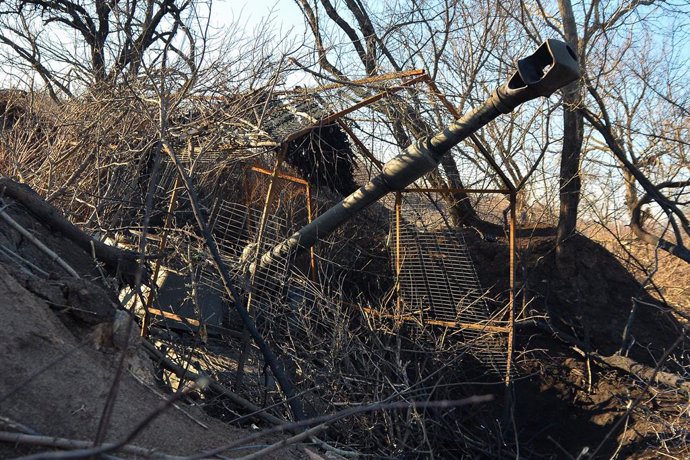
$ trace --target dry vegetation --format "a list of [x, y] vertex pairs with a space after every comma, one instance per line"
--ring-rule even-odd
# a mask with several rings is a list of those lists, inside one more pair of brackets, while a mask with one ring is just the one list
[[[654, 39], [644, 35], [667, 19], [688, 20], [685, 7], [624, 2], [593, 9], [564, 0], [543, 6], [470, 3], [396, 6], [383, 13], [358, 2], [298, 1], [313, 40], [306, 44], [270, 40], [268, 31], [244, 41], [236, 28], [222, 47], [203, 25], [207, 3], [149, 2], [167, 17], [148, 44], [141, 10], [127, 27], [123, 10], [70, 10], [71, 2], [37, 0], [0, 9], [0, 36], [23, 89], [0, 91], [0, 210], [58, 254], [48, 255], [5, 219], [0, 222], [0, 281], [8, 330], [0, 335], [5, 350], [0, 387], [0, 455], [42, 458], [190, 456], [202, 452], [208, 459], [270, 454], [259, 449], [292, 447], [280, 456], [418, 458], [686, 458], [690, 453], [690, 290], [687, 133], [687, 63], [672, 49], [676, 64], [654, 52]], [[424, 184], [434, 187], [500, 188], [502, 176], [519, 187], [516, 315], [511, 385], [504, 385], [506, 339], [431, 323], [422, 314], [410, 321], [366, 313], [396, 311], [390, 202], [375, 204], [316, 246], [316, 273], [306, 253], [290, 261], [293, 269], [248, 276], [248, 248], [256, 253], [288, 235], [308, 219], [302, 183], [271, 187], [269, 177], [250, 171], [256, 165], [308, 179], [316, 215], [324, 211], [371, 174], [390, 152], [448, 123], [448, 109], [426, 89], [404, 90], [343, 118], [345, 129], [333, 124], [287, 142], [275, 133], [302, 115], [312, 123], [321, 117], [280, 106], [292, 94], [283, 84], [294, 71], [307, 72], [320, 84], [339, 84], [308, 95], [324, 113], [346, 107], [399, 83], [347, 84], [360, 73], [371, 77], [420, 64], [463, 111], [484, 99], [521, 48], [532, 48], [535, 37], [561, 32], [583, 57], [584, 77], [558, 100], [536, 103], [500, 119], [446, 159]], [[446, 218], [431, 230], [454, 232], [466, 240], [494, 325], [508, 322], [510, 246], [505, 224], [505, 201], [492, 195], [447, 193], [436, 199], [421, 195], [417, 207]], [[91, 14], [115, 25], [98, 48], [91, 40], [61, 53], [32, 28], [60, 23], [79, 37], [93, 37], [73, 19]], [[228, 231], [217, 222], [223, 205], [236, 204], [261, 209], [270, 193], [267, 230], [257, 232], [245, 221]], [[143, 312], [158, 265], [182, 280], [174, 295], [154, 288], [153, 306], [185, 316], [144, 318]], [[55, 66], [42, 68], [7, 42], [53, 55]], [[97, 242], [118, 243], [121, 258], [112, 263], [100, 256]], [[221, 305], [217, 317], [203, 317], [208, 304]], [[80, 244], [67, 226], [72, 224], [84, 233]], [[485, 148], [499, 169], [480, 159]], [[261, 429], [260, 439], [236, 428]], [[57, 62], [75, 70], [63, 75]]]

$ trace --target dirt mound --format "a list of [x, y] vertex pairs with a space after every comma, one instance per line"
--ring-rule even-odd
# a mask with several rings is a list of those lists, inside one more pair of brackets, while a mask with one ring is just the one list
[[[125, 349], [127, 370], [119, 382], [117, 397], [105, 440], [114, 442], [124, 439], [168, 398], [163, 388], [157, 386], [154, 364], [143, 352], [138, 341], [126, 345], [127, 314], [117, 310], [116, 298], [90, 255], [78, 249], [68, 240], [46, 228], [16, 203], [9, 201], [3, 211], [34, 237], [54, 250], [61, 259], [79, 273], [80, 279], [70, 277], [53, 256], [37, 248], [36, 244], [9, 225], [6, 220], [0, 220], [0, 315], [3, 319], [0, 339], [0, 429], [41, 435], [87, 441], [94, 440], [116, 371], [120, 353]], [[170, 454], [190, 454], [239, 440], [253, 433], [234, 428], [208, 416], [199, 408], [180, 402], [177, 406], [164, 411], [138, 432], [130, 443]], [[0, 443], [0, 457], [6, 458], [47, 449], [11, 443]], [[294, 458], [298, 450], [281, 452], [280, 457]], [[265, 439], [258, 444], [272, 443], [276, 440]], [[243, 450], [235, 450], [232, 455], [241, 454]]]
[[[665, 371], [687, 376], [690, 365], [686, 350], [690, 349], [690, 342], [672, 308], [654, 299], [615, 256], [597, 243], [579, 234], [567, 241], [563, 258], [557, 260], [554, 239], [543, 237], [519, 240], [517, 268], [520, 291], [517, 308], [522, 314], [516, 333], [516, 356], [519, 373], [515, 378], [512, 395], [515, 435], [520, 441], [522, 452], [529, 457], [546, 458], [563, 457], [608, 458], [615, 455], [654, 459], [663, 445], [664, 452], [680, 456], [687, 455], [687, 416], [682, 414], [687, 403], [687, 395], [675, 388], [663, 385], [650, 385], [636, 368], [626, 372], [595, 359], [591, 356], [615, 357], [622, 347], [625, 356], [649, 370]], [[507, 275], [509, 251], [505, 241], [489, 242], [468, 234], [467, 239], [480, 277], [494, 296], [506, 300], [509, 288]], [[671, 355], [660, 365], [661, 359], [669, 350]]]
[[[518, 260], [516, 266], [520, 291], [518, 309], [523, 309], [526, 317], [546, 315], [554, 325], [588, 345], [591, 350], [610, 356], [621, 348], [625, 329], [628, 325], [629, 338], [624, 346], [629, 348], [629, 357], [651, 365], [683, 334], [682, 325], [674, 316], [672, 309], [653, 298], [633, 275], [621, 263], [614, 255], [597, 243], [581, 235], [577, 235], [565, 242], [565, 257], [557, 261], [554, 238], [537, 238], [518, 240]], [[488, 242], [472, 235], [467, 238], [481, 280], [497, 298], [508, 298], [508, 246], [501, 241]], [[690, 345], [684, 343], [678, 348], [679, 352]], [[633, 303], [635, 308], [631, 318]]]

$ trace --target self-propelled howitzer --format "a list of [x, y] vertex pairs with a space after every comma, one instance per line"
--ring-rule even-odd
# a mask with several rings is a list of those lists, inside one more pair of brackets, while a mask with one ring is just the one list
[[381, 173], [366, 184], [260, 257], [258, 261], [250, 264], [250, 273], [257, 268], [264, 269], [271, 265], [276, 258], [285, 258], [310, 248], [342, 225], [353, 216], [390, 192], [400, 191], [437, 167], [443, 156], [453, 147], [500, 115], [509, 113], [524, 102], [540, 97], [547, 97], [580, 77], [580, 72], [576, 54], [567, 44], [558, 40], [548, 39], [533, 54], [517, 61], [517, 70], [505, 84], [494, 91], [482, 105], [451, 123], [449, 127], [430, 138], [423, 138], [414, 143], [384, 165]]

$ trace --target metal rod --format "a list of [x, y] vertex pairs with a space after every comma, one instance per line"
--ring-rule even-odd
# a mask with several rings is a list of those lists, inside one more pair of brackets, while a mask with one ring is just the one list
[[[280, 179], [285, 180], [299, 184], [304, 185], [308, 185], [308, 181], [304, 179], [286, 174], [282, 173], [278, 173], [276, 177]], [[262, 174], [272, 176], [274, 175], [274, 171], [269, 170], [256, 166], [251, 166], [251, 171], [257, 172]]]
[[[491, 333], [504, 333], [509, 332], [510, 328], [508, 327], [496, 326], [478, 323], [469, 323], [452, 321], [448, 321], [432, 319], [425, 319], [423, 324], [434, 326], [439, 326], [457, 329], [466, 329], [483, 331]], [[361, 307], [362, 311], [366, 314], [385, 319], [391, 319], [396, 321], [418, 322], [419, 318], [412, 315], [391, 314], [384, 313], [369, 307]]]
[[295, 132], [286, 137], [282, 142], [286, 143], [301, 137], [315, 129], [321, 126], [330, 124], [334, 122], [338, 119], [350, 113], [375, 102], [387, 96], [392, 93], [398, 92], [419, 82], [424, 80], [424, 75], [423, 75], [407, 81], [395, 87], [389, 88], [385, 91], [378, 93], [355, 104], [341, 111], [329, 115], [321, 119], [312, 125]]
[[511, 191], [506, 189], [492, 189], [470, 188], [413, 188], [409, 189], [405, 189], [398, 192], [403, 193], [481, 193], [502, 194], [507, 195], [511, 193]]
[[409, 77], [414, 77], [425, 74], [425, 70], [421, 69], [413, 69], [411, 70], [384, 74], [350, 81], [346, 81], [324, 85], [313, 88], [309, 88], [308, 93], [324, 91], [325, 90], [343, 87], [351, 85], [363, 85], [393, 80], [394, 79], [401, 79]]
[[[275, 163], [270, 179], [266, 195], [258, 230], [254, 250], [257, 258], [260, 253], [269, 210], [274, 200], [276, 183], [280, 178], [279, 169], [282, 163], [285, 152], [285, 147], [277, 157]], [[251, 344], [251, 337], [249, 331], [245, 329], [242, 342], [242, 350], [238, 362], [235, 380], [235, 384], [236, 388], [241, 388], [244, 372], [245, 363], [249, 355]], [[248, 314], [252, 315], [254, 297], [254, 286], [256, 275], [256, 270], [249, 272], [249, 292], [247, 298], [246, 309]], [[251, 212], [250, 207], [247, 212]]]
[[512, 363], [514, 344], [515, 310], [516, 294], [516, 273], [515, 269], [516, 243], [516, 194], [511, 192], [510, 199], [509, 241], [509, 285], [510, 289], [509, 296], [509, 318], [507, 352], [506, 366], [505, 385], [509, 387], [512, 367]]
[[400, 278], [401, 268], [400, 252], [401, 242], [400, 234], [401, 218], [401, 193], [397, 191], [395, 201], [395, 266], [396, 282], [395, 286], [396, 290], [396, 319], [398, 315], [402, 316], [402, 302]]
[[[311, 224], [313, 216], [313, 203], [311, 191], [311, 187], [308, 181], [300, 178], [282, 173], [275, 174], [277, 170], [271, 171], [257, 166], [253, 166], [249, 169], [252, 171], [267, 175], [274, 176], [280, 179], [299, 184], [304, 185], [307, 204], [307, 222]], [[310, 270], [313, 282], [317, 280], [318, 274], [316, 270], [316, 264], [314, 248], [310, 248]]]
[[[160, 273], [161, 265], [160, 258], [156, 258], [155, 262], [150, 290], [144, 308], [144, 314], [141, 326], [140, 335], [145, 338], [148, 337], [148, 333], [150, 324], [150, 313], [155, 295], [158, 279]], [[163, 234], [158, 247], [160, 254], [166, 247], [170, 229], [172, 222], [173, 214], [177, 205], [177, 200], [180, 188], [180, 177], [177, 173], [164, 223]]]

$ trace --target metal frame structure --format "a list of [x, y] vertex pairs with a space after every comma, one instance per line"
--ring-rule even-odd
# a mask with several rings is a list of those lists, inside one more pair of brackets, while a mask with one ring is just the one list
[[[341, 82], [312, 90], [316, 92], [348, 85], [367, 85], [398, 79], [404, 80], [395, 86], [383, 87], [379, 92], [345, 108], [329, 109], [322, 104], [320, 95], [312, 95], [307, 91], [294, 92], [275, 98], [272, 90], [258, 94], [257, 99], [265, 102], [260, 115], [249, 109], [246, 116], [258, 120], [258, 127], [251, 123], [251, 132], [230, 132], [229, 136], [246, 142], [228, 142], [238, 148], [254, 151], [261, 146], [268, 147], [261, 139], [269, 138], [270, 148], [276, 155], [276, 162], [271, 172], [255, 243], [249, 243], [246, 232], [236, 233], [231, 258], [237, 256], [237, 262], [230, 271], [223, 262], [224, 258], [203, 222], [199, 222], [203, 230], [216, 267], [223, 280], [228, 295], [236, 299], [236, 309], [244, 327], [244, 352], [238, 364], [236, 386], [240, 387], [244, 362], [248, 356], [250, 332], [260, 349], [296, 419], [304, 419], [304, 406], [279, 360], [256, 326], [256, 319], [247, 312], [255, 295], [260, 306], [273, 304], [278, 307], [273, 318], [282, 319], [285, 315], [284, 289], [276, 289], [277, 297], [263, 287], [255, 289], [254, 282], [263, 279], [267, 285], [280, 285], [280, 279], [269, 274], [288, 266], [297, 256], [334, 233], [367, 207], [393, 193], [396, 197], [396, 277], [401, 275], [400, 258], [401, 196], [428, 173], [433, 172], [459, 143], [469, 138], [503, 184], [501, 189], [436, 189], [441, 193], [464, 199], [467, 193], [483, 192], [505, 194], [509, 199], [508, 231], [509, 245], [509, 294], [507, 327], [497, 329], [496, 334], [507, 334], [507, 349], [504, 381], [507, 387], [511, 381], [516, 303], [516, 195], [523, 183], [515, 186], [474, 133], [501, 115], [509, 113], [525, 102], [541, 97], [547, 97], [581, 76], [576, 54], [565, 42], [548, 39], [532, 54], [517, 61], [517, 69], [505, 83], [495, 89], [485, 101], [461, 116], [422, 70], [374, 77], [352, 82]], [[337, 122], [363, 153], [380, 171], [365, 184], [316, 217], [309, 223], [267, 250], [262, 248], [265, 228], [278, 180], [282, 180], [281, 165], [291, 143], [317, 129]], [[429, 90], [453, 115], [454, 120], [431, 137], [419, 139], [382, 165], [347, 126], [343, 117], [355, 111], [418, 84], [425, 84]], [[461, 338], [466, 335], [462, 328], [473, 330], [486, 330], [487, 324], [475, 324], [471, 321], [452, 322], [438, 326], [457, 328]], [[480, 337], [486, 342], [473, 343], [482, 348], [498, 349], [488, 333]], [[456, 344], [470, 352], [473, 342], [462, 339]], [[270, 105], [274, 115], [262, 124], [266, 110]], [[233, 277], [242, 284], [242, 295], [234, 285]], [[349, 101], [352, 95], [348, 93], [337, 102]], [[252, 216], [252, 210], [246, 208], [245, 216]], [[319, 312], [330, 312], [329, 308], [319, 308]], [[189, 143], [190, 158], [195, 152]], [[242, 300], [246, 293], [248, 297], [246, 305]], [[407, 317], [401, 314], [398, 319], [405, 321]], [[198, 221], [199, 213], [195, 204], [195, 213]], [[455, 311], [460, 312], [463, 308], [456, 306]]]
[[[510, 190], [496, 189], [448, 188], [449, 189], [427, 188], [408, 188], [395, 194], [395, 209], [394, 218], [395, 228], [395, 245], [394, 252], [397, 296], [396, 301], [396, 315], [404, 314], [402, 305], [403, 295], [400, 291], [401, 287], [401, 261], [405, 259], [402, 254], [402, 243], [401, 230], [404, 226], [402, 218], [402, 195], [407, 194], [452, 193], [486, 193], [510, 196]], [[511, 276], [509, 282], [509, 300], [508, 311], [509, 317], [505, 326], [498, 326], [486, 323], [488, 321], [476, 322], [462, 319], [451, 321], [441, 319], [425, 318], [422, 322], [427, 325], [489, 333], [505, 333], [507, 337], [505, 383], [509, 384], [512, 362], [513, 344], [512, 340], [515, 316], [514, 303], [516, 288], [516, 278]], [[513, 253], [515, 246], [511, 245], [511, 252], [509, 269], [511, 274], [515, 272], [514, 267], [515, 260]], [[515, 218], [514, 208], [516, 204], [511, 199], [510, 203], [511, 215], [510, 220]], [[509, 225], [509, 240], [513, 240], [514, 225]]]
[[[272, 189], [274, 181], [281, 180], [304, 186], [304, 192], [306, 197], [307, 209], [307, 222], [311, 224], [313, 213], [313, 204], [311, 186], [305, 179], [279, 172], [282, 161], [277, 161], [272, 171], [256, 166], [250, 167], [250, 171], [269, 176], [271, 181], [269, 187]], [[313, 277], [317, 276], [315, 255], [314, 248], [310, 248], [310, 273]], [[267, 195], [263, 211], [266, 216], [273, 202], [273, 195], [271, 191]]]
[[[261, 246], [264, 226], [274, 198], [274, 191], [277, 181], [288, 181], [304, 186], [308, 204], [308, 218], [310, 223], [312, 218], [312, 201], [310, 185], [306, 180], [281, 172], [286, 144], [324, 125], [336, 123], [345, 131], [364, 157], [380, 170], [383, 164], [366, 147], [344, 120], [345, 116], [357, 110], [372, 104], [391, 95], [420, 84], [426, 85], [431, 95], [439, 100], [454, 118], [462, 116], [441, 92], [431, 78], [422, 70], [414, 70], [405, 72], [394, 73], [343, 83], [337, 83], [309, 89], [307, 93], [315, 93], [349, 84], [360, 85], [380, 83], [398, 79], [404, 80], [397, 85], [384, 88], [379, 92], [347, 108], [323, 117], [312, 124], [290, 134], [279, 142], [277, 148], [278, 154], [272, 171], [257, 166], [251, 167], [251, 171], [270, 177], [265, 199], [256, 243], [257, 251]], [[508, 232], [510, 257], [509, 262], [509, 285], [510, 285], [507, 326], [499, 326], [438, 320], [427, 320], [428, 325], [456, 328], [476, 329], [507, 334], [507, 354], [505, 378], [506, 386], [510, 381], [514, 335], [516, 287], [517, 283], [515, 265], [516, 231], [516, 195], [519, 189], [510, 180], [477, 136], [471, 134], [469, 138], [503, 184], [505, 188], [467, 188], [463, 189], [443, 188], [409, 188], [396, 193], [396, 250], [399, 257], [400, 245], [400, 198], [403, 193], [489, 193], [506, 195], [509, 199]], [[165, 247], [170, 216], [175, 208], [178, 186], [177, 184], [171, 197], [160, 249]], [[149, 322], [149, 314], [155, 313], [151, 307], [153, 292], [148, 297], [146, 311], [141, 334], [146, 335]], [[310, 248], [310, 259], [311, 273], [316, 277], [314, 250]], [[387, 315], [363, 307], [363, 313], [382, 317]], [[154, 272], [154, 283], [158, 275], [159, 266], [157, 262]], [[403, 314], [396, 319], [410, 320]], [[401, 274], [399, 265], [396, 269], [396, 275]], [[251, 293], [248, 304], [251, 308]], [[400, 306], [400, 296], [398, 296], [398, 306]]]
[[[312, 201], [310, 184], [306, 180], [280, 172], [280, 168], [283, 161], [284, 152], [280, 152], [272, 170], [268, 170], [255, 165], [250, 167], [245, 173], [245, 184], [246, 182], [248, 173], [252, 172], [262, 175], [269, 176], [269, 182], [261, 214], [261, 218], [255, 241], [255, 257], [259, 257], [263, 243], [264, 231], [270, 210], [273, 205], [275, 197], [275, 191], [278, 181], [284, 181], [303, 186], [306, 197], [307, 211], [307, 220], [310, 224], [312, 220]], [[235, 382], [236, 387], [240, 387], [242, 383], [245, 365], [249, 355], [251, 342], [251, 338], [248, 331], [245, 330], [242, 339], [242, 351], [239, 359]], [[251, 315], [253, 308], [253, 302], [255, 297], [256, 277], [256, 271], [250, 272], [249, 289], [249, 294], [247, 300], [247, 310]], [[310, 248], [310, 272], [312, 276], [316, 276], [316, 269], [314, 253], [314, 248]]]
[[[484, 324], [447, 321], [430, 319], [425, 322], [429, 325], [460, 329], [470, 329], [507, 334], [505, 385], [509, 384], [511, 375], [514, 343], [515, 301], [517, 295], [515, 262], [516, 212], [515, 207], [518, 188], [511, 181], [476, 135], [469, 136], [482, 156], [499, 177], [505, 188], [468, 188], [464, 189], [442, 188], [409, 188], [396, 193], [396, 249], [399, 261], [400, 197], [402, 193], [489, 193], [509, 196], [508, 234], [510, 251], [509, 264], [509, 298], [507, 326], [495, 326]], [[439, 100], [454, 118], [460, 118], [460, 114], [440, 91], [432, 79], [422, 70], [413, 70], [405, 72], [388, 74], [354, 81], [348, 84], [360, 85], [385, 82], [396, 79], [405, 79], [402, 83], [388, 88], [343, 110], [327, 115], [311, 125], [293, 133], [283, 140], [283, 145], [308, 133], [321, 126], [336, 122], [347, 133], [363, 155], [380, 170], [383, 164], [367, 148], [342, 118], [357, 110], [372, 104], [393, 94], [420, 84], [426, 85], [431, 95]], [[302, 179], [279, 172], [282, 162], [282, 152], [278, 158], [272, 171], [258, 168], [262, 173], [271, 176], [269, 187], [266, 198], [264, 210], [271, 206], [273, 181], [286, 179], [305, 184], [310, 194], [308, 183]], [[336, 83], [312, 89], [308, 92], [317, 92], [342, 86], [349, 83]], [[364, 306], [362, 312], [382, 318], [387, 315]], [[390, 319], [415, 321], [418, 319], [403, 315]], [[314, 266], [314, 247], [310, 248], [313, 270]], [[400, 312], [400, 294], [396, 301]], [[401, 272], [397, 266], [396, 277]], [[308, 210], [311, 223], [311, 209]]]

